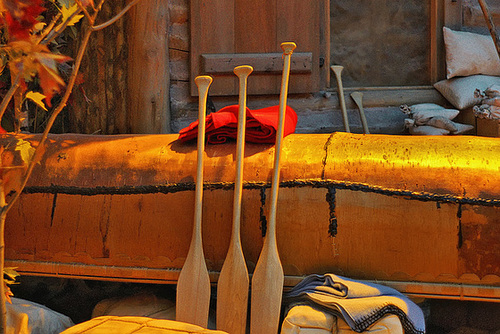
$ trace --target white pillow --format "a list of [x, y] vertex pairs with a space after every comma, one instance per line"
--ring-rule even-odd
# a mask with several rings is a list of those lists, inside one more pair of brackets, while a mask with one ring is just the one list
[[488, 35], [483, 35], [467, 32], [455, 31], [443, 26], [443, 31], [446, 54], [447, 78], [450, 79], [456, 76], [468, 76], [477, 74], [494, 75], [500, 75], [500, 59], [492, 38]]
[[482, 98], [478, 98], [474, 97], [474, 91], [477, 89], [483, 91], [495, 84], [500, 86], [500, 77], [481, 75], [472, 75], [474, 76], [456, 78], [440, 81], [434, 84], [434, 87], [457, 109], [462, 110], [473, 106], [480, 103]]

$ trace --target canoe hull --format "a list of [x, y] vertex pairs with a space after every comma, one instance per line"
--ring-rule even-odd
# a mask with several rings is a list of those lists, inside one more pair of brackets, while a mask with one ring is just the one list
[[[360, 279], [429, 284], [427, 291], [438, 288], [442, 295], [448, 294], [451, 284], [459, 287], [453, 294], [464, 294], [464, 286], [470, 298], [500, 299], [500, 189], [498, 140], [473, 137], [437, 138], [341, 134], [330, 135], [291, 135], [284, 140], [282, 164], [282, 187], [279, 192], [277, 231], [278, 246], [288, 285], [294, 284], [294, 278], [313, 273], [331, 272]], [[178, 143], [176, 135], [102, 137], [63, 135], [52, 137], [53, 143], [41, 165], [37, 167], [24, 194], [9, 213], [6, 230], [6, 264], [19, 267], [19, 271], [26, 274], [150, 282], [175, 282], [188, 250], [192, 229], [194, 203], [195, 147]], [[235, 145], [231, 143], [207, 147], [205, 170], [206, 189], [203, 200], [203, 239], [207, 266], [215, 282], [229, 246], [232, 216]], [[270, 193], [273, 147], [269, 145], [249, 145], [246, 149], [242, 211], [242, 245], [250, 274], [254, 269], [261, 250]]]

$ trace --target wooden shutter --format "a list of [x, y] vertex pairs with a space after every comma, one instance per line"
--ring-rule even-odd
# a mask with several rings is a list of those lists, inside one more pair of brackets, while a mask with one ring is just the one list
[[320, 53], [322, 49], [320, 37], [324, 38], [321, 32], [324, 25], [320, 24], [321, 12], [325, 2], [313, 0], [191, 0], [191, 94], [198, 95], [193, 80], [197, 75], [206, 74], [213, 76], [214, 81], [210, 89], [210, 95], [238, 95], [237, 77], [231, 71], [236, 66], [246, 64], [254, 66], [254, 72], [249, 79], [248, 94], [279, 94], [282, 66], [280, 43], [287, 41], [293, 41], [298, 45], [292, 58], [289, 93], [306, 93], [320, 90], [321, 74], [320, 64], [320, 58], [325, 58]]

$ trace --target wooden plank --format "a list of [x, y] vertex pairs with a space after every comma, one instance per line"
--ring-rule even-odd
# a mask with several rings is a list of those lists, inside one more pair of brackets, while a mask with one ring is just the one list
[[[276, 25], [277, 15], [276, 1], [260, 0], [237, 0], [235, 3], [235, 16], [237, 19], [235, 23], [235, 51], [238, 53], [256, 52], [263, 53], [277, 52], [281, 51], [279, 44], [276, 40]], [[279, 92], [279, 76], [262, 75], [258, 72], [251, 75], [248, 84], [248, 94], [266, 94]], [[284, 62], [280, 61], [281, 66]], [[236, 95], [237, 91], [233, 93]]]
[[313, 63], [311, 75], [305, 74], [294, 74], [290, 75], [289, 92], [291, 94], [295, 93], [314, 92], [320, 89], [319, 83], [320, 71], [319, 57], [320, 53], [320, 43], [319, 38], [320, 24], [319, 20], [320, 16], [319, 12], [321, 1], [315, 0], [291, 0], [287, 1], [277, 1], [279, 17], [277, 21], [277, 40], [279, 44], [286, 41], [291, 41], [297, 44], [296, 52], [313, 52]]
[[[283, 68], [282, 53], [241, 53], [237, 54], [202, 54], [202, 67], [205, 73], [211, 74], [232, 73], [235, 67], [243, 65], [251, 65], [254, 69], [254, 73], [281, 73]], [[300, 73], [310, 73], [312, 69], [312, 52], [303, 52], [301, 53], [294, 53], [291, 65], [291, 72]]]
[[461, 30], [463, 22], [462, 15], [462, 0], [444, 0], [444, 26], [454, 30]]
[[321, 75], [320, 80], [320, 86], [328, 88], [330, 87], [330, 79], [331, 71], [330, 73], [331, 59], [331, 37], [330, 33], [331, 31], [330, 26], [331, 22], [330, 9], [330, 0], [324, 0], [323, 5], [323, 10], [320, 10], [320, 16], [321, 14], [320, 23], [320, 49], [321, 47], [320, 57], [324, 57], [324, 63], [322, 67]]
[[[429, 73], [431, 85], [436, 82], [443, 78], [443, 71], [442, 67], [444, 66], [443, 61], [442, 51], [443, 47], [443, 36], [442, 32], [443, 18], [443, 0], [431, 0], [430, 5], [430, 64]], [[444, 0], [447, 1], [452, 1], [450, 0]]]
[[[235, 33], [234, 18], [234, 1], [230, 0], [191, 0], [191, 71], [190, 84], [192, 96], [198, 96], [198, 91], [193, 79], [197, 76], [204, 74], [201, 67], [200, 53], [235, 53], [234, 37]], [[237, 92], [237, 81], [234, 76], [225, 76], [215, 77], [212, 85], [210, 89], [210, 95], [220, 95], [227, 91]]]
[[129, 113], [128, 126], [129, 133], [142, 133], [153, 134], [168, 133], [170, 129], [170, 103], [169, 94], [170, 88], [169, 71], [168, 37], [167, 31], [169, 22], [168, 3], [161, 0], [146, 0], [138, 3], [132, 10], [129, 16], [129, 28], [127, 38], [129, 43], [128, 54], [128, 109]]

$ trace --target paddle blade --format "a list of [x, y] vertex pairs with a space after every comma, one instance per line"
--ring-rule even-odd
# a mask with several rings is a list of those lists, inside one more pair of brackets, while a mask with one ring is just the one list
[[180, 274], [177, 285], [176, 308], [176, 320], [193, 324], [207, 328], [210, 302], [210, 281], [202, 249], [197, 247], [190, 251]]
[[245, 262], [243, 254], [240, 247], [230, 247], [219, 277], [218, 285], [217, 304], [217, 329], [223, 330], [232, 334], [244, 334], [246, 330], [247, 312], [248, 301], [249, 283], [248, 271]]
[[277, 249], [270, 251], [266, 255], [264, 250], [259, 259], [254, 272], [252, 279], [251, 310], [251, 326], [250, 330], [251, 334], [261, 334], [278, 333], [281, 306], [284, 278], [284, 274], [277, 250]]

